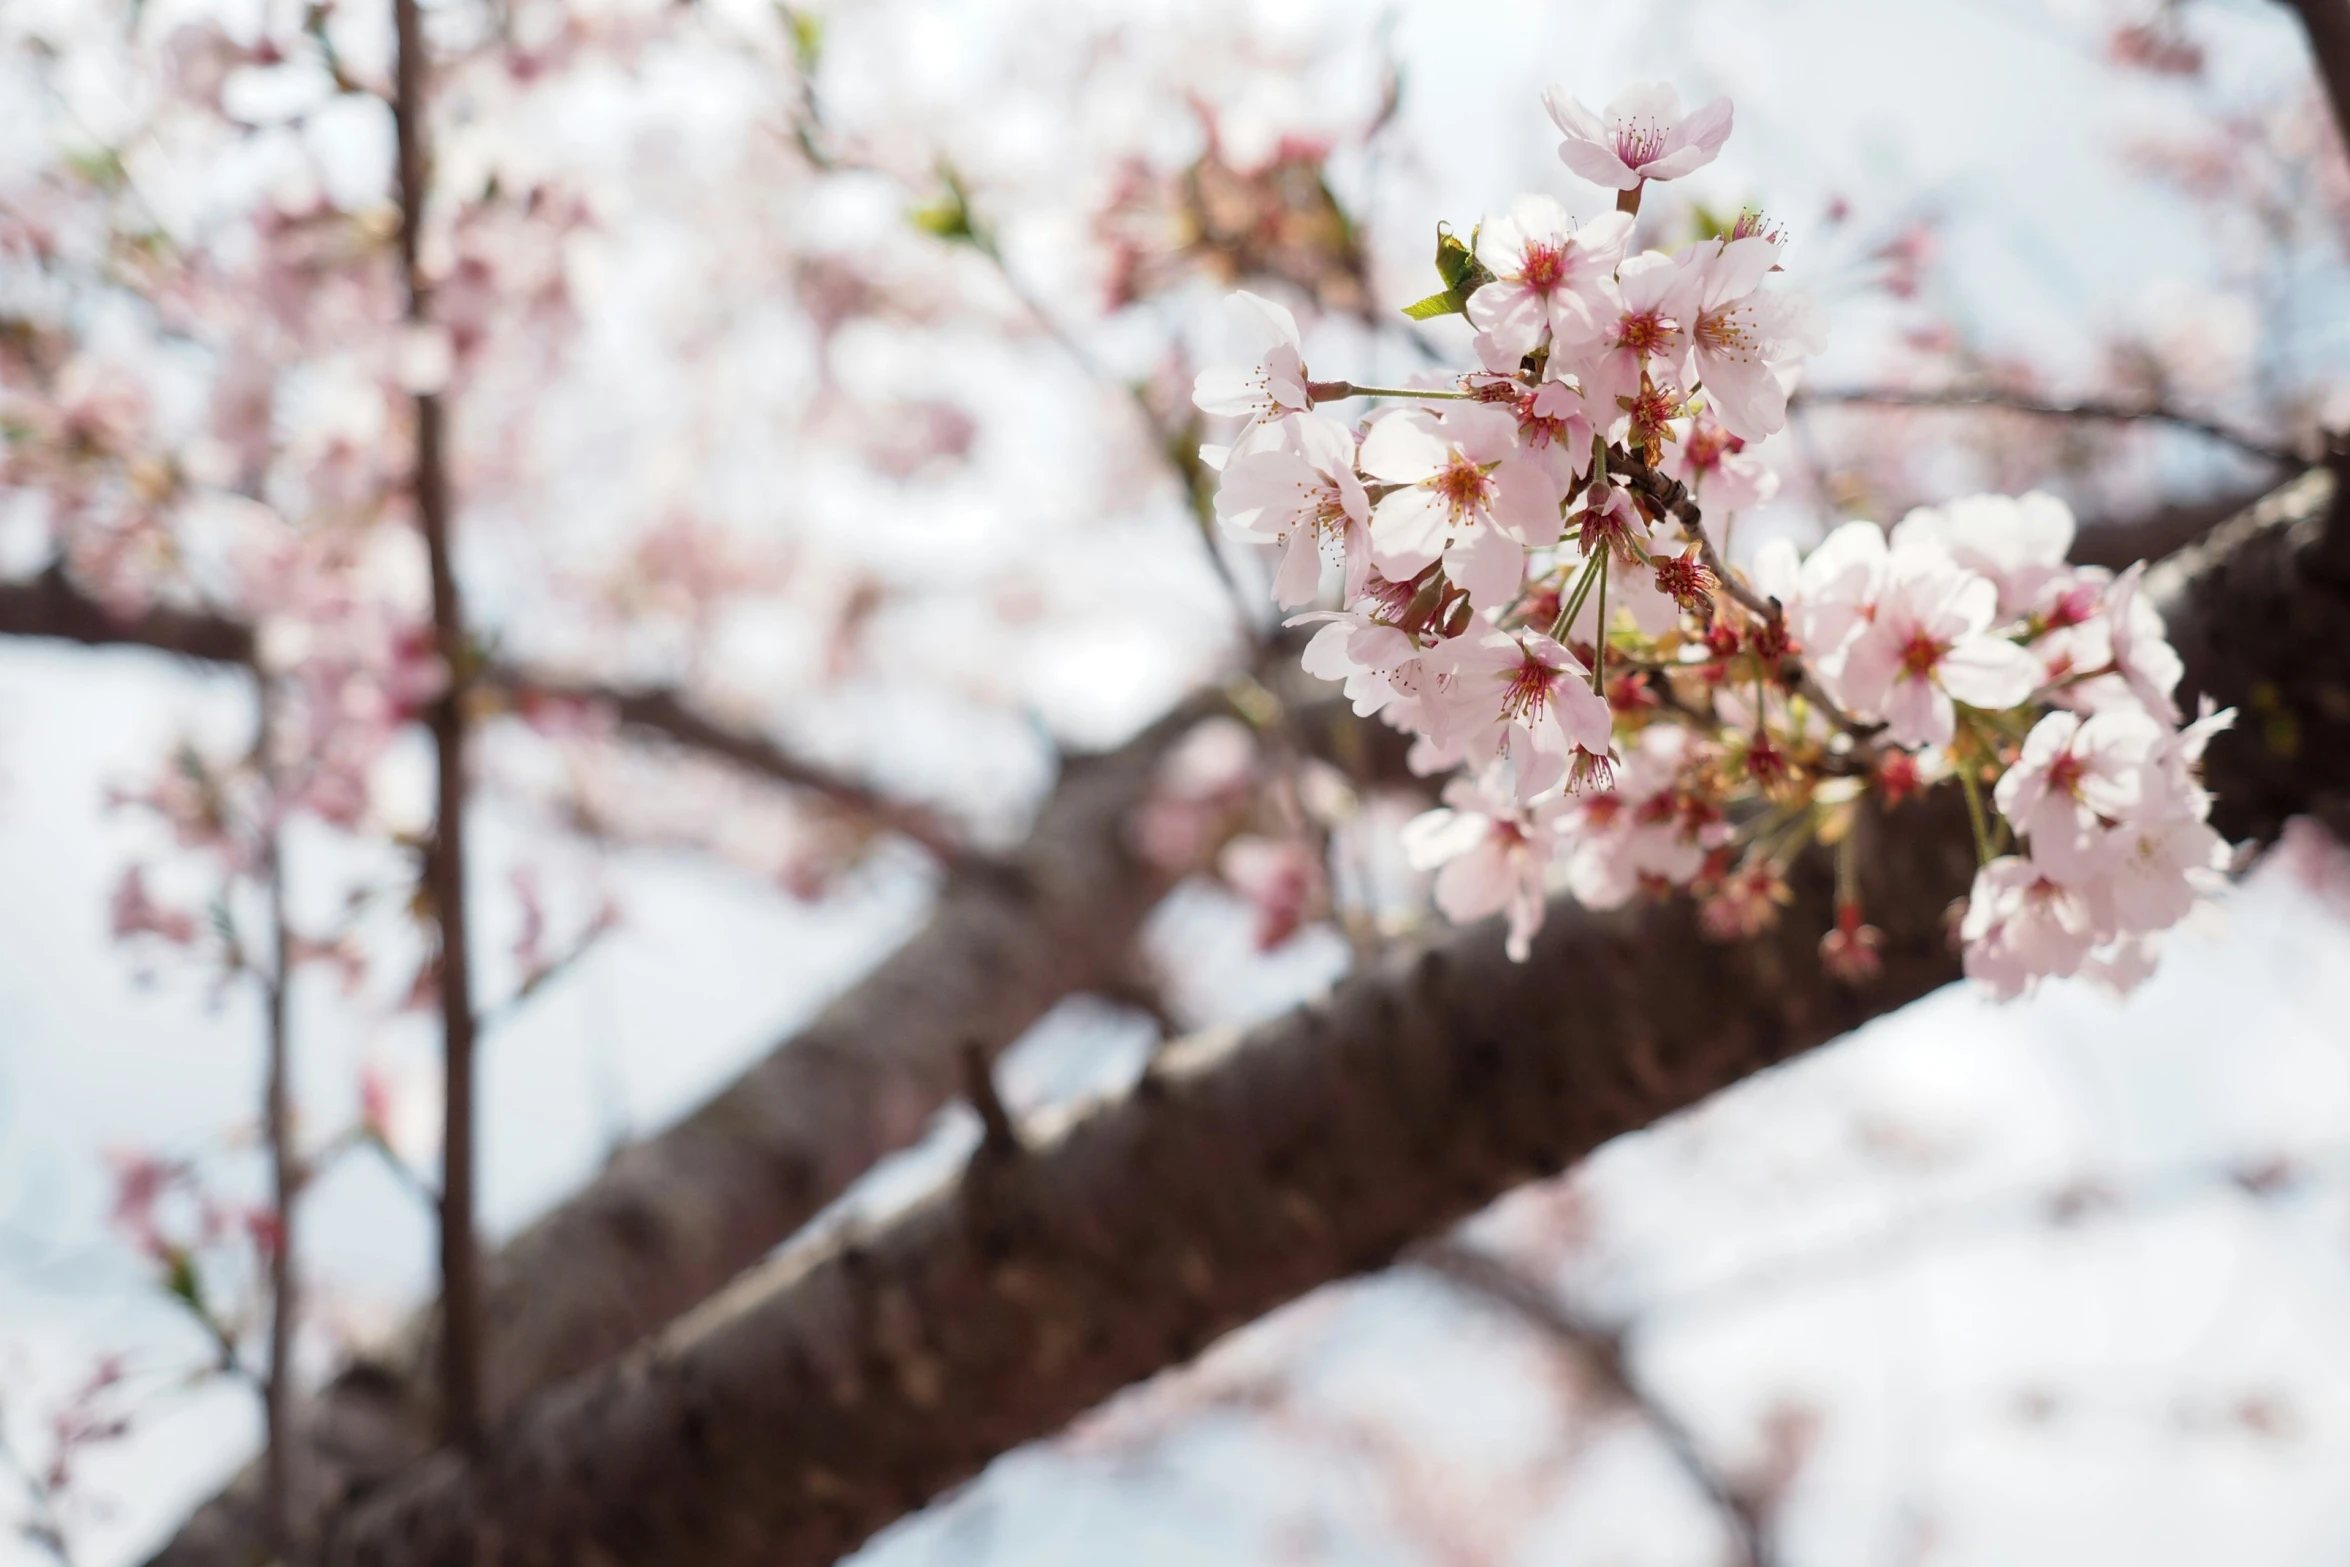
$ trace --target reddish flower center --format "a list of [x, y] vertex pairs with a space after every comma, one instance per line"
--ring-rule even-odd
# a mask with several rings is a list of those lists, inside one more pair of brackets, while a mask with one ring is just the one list
[[1665, 348], [1678, 325], [1674, 320], [1652, 308], [1644, 311], [1627, 313], [1620, 319], [1618, 331], [1618, 347], [1643, 355], [1657, 354]]
[[2048, 783], [2051, 790], [2076, 795], [2079, 791], [2079, 785], [2087, 770], [2081, 758], [2069, 751], [2060, 755], [2051, 765], [2048, 772]]
[[1566, 272], [1566, 246], [1535, 242], [1525, 248], [1519, 281], [1528, 289], [1546, 296], [1563, 282]]
[[1533, 722], [1539, 719], [1547, 707], [1558, 672], [1528, 655], [1511, 674], [1503, 692], [1502, 711], [1504, 717], [1514, 721]]
[[1924, 678], [1934, 670], [1949, 650], [1948, 644], [1935, 640], [1921, 630], [1913, 632], [1903, 648], [1901, 663], [1904, 674], [1910, 678]]
[[1615, 127], [1617, 155], [1628, 168], [1637, 171], [1660, 155], [1665, 138], [1663, 128], [1651, 120], [1626, 120], [1617, 122]]
[[1492, 480], [1483, 469], [1463, 455], [1457, 454], [1427, 482], [1445, 500], [1457, 521], [1461, 515], [1474, 509], [1483, 509], [1490, 503], [1493, 487]]

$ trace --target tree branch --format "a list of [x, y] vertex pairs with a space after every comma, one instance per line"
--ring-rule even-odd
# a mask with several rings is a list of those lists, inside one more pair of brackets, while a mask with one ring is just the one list
[[[1868, 906], [1886, 932], [1883, 974], [1858, 992], [1826, 979], [1814, 949], [1834, 904], [1833, 879], [1816, 860], [1796, 868], [1793, 903], [1775, 930], [1737, 946], [1702, 941], [1687, 899], [1602, 914], [1555, 908], [1528, 964], [1508, 964], [1490, 924], [1349, 978], [1328, 1000], [1251, 1031], [1172, 1047], [1136, 1091], [1010, 1159], [986, 1161], [983, 1193], [959, 1178], [867, 1236], [803, 1240], [640, 1349], [517, 1410], [474, 1468], [440, 1456], [417, 1466], [344, 1515], [328, 1560], [385, 1567], [616, 1559], [646, 1566], [825, 1563], [1010, 1447], [1049, 1433], [1115, 1390], [1195, 1353], [1215, 1336], [1323, 1283], [1377, 1266], [1511, 1187], [1954, 978], [1942, 915], [1973, 870], [1967, 828], [1950, 799], [1938, 796], [1877, 822], [1864, 868]], [[2153, 578], [2197, 689], [2248, 708], [2246, 731], [2210, 753], [2226, 831], [2260, 832], [2290, 810], [2350, 795], [2350, 578], [2317, 569], [2335, 486], [2320, 472], [2297, 482]], [[2290, 717], [2293, 743], [2280, 747], [2260, 710]]]
[[[1065, 996], [1114, 985], [1127, 972], [1136, 933], [1175, 875], [1136, 858], [1127, 826], [1169, 751], [1205, 717], [1226, 710], [1222, 697], [1198, 697], [1110, 754], [1070, 759], [1024, 846], [1001, 860], [964, 859], [949, 871], [928, 922], [908, 943], [708, 1103], [662, 1133], [622, 1150], [594, 1180], [488, 1260], [486, 1402], [493, 1417], [560, 1378], [607, 1360], [695, 1304], [783, 1240], [880, 1157], [918, 1138], [932, 1113], [964, 1089], [967, 1047], [991, 1058]], [[425, 1326], [415, 1324], [392, 1348], [343, 1372], [308, 1412], [306, 1470], [324, 1510], [426, 1452], [432, 1435], [417, 1374], [431, 1361]], [[244, 1567], [258, 1542], [254, 1477], [248, 1475], [198, 1512], [155, 1560], [176, 1567]]]
[[87, 646], [138, 646], [206, 662], [247, 665], [254, 660], [255, 640], [250, 625], [210, 612], [155, 605], [130, 616], [118, 616], [74, 585], [60, 564], [54, 564], [30, 580], [0, 581], [0, 635], [68, 641]]
[[2299, 468], [2305, 460], [2304, 456], [2213, 420], [2159, 406], [2090, 399], [2060, 402], [1997, 389], [1969, 389], [1831, 388], [1803, 390], [1797, 400], [1809, 404], [1921, 409], [1992, 409], [2045, 418], [2110, 423], [2151, 423], [2196, 433], [2283, 470]]
[[1481, 1301], [1509, 1312], [1586, 1367], [1612, 1399], [1641, 1413], [1691, 1482], [1708, 1498], [1732, 1543], [1734, 1567], [1772, 1567], [1771, 1534], [1762, 1507], [1715, 1465], [1686, 1425], [1639, 1384], [1626, 1359], [1621, 1333], [1582, 1317], [1546, 1286], [1488, 1252], [1448, 1237], [1411, 1248], [1409, 1261]]

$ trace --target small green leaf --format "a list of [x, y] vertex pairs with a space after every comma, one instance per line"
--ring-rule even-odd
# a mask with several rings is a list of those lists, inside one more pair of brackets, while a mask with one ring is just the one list
[[209, 1314], [204, 1300], [202, 1285], [194, 1265], [192, 1254], [184, 1248], [173, 1246], [167, 1252], [165, 1287], [170, 1294], [184, 1303], [200, 1317], [208, 1318]]
[[1444, 315], [1465, 313], [1465, 300], [1451, 289], [1426, 297], [1403, 308], [1403, 313], [1413, 320], [1430, 320]]
[[1479, 230], [1473, 229], [1469, 240], [1464, 242], [1445, 224], [1439, 223], [1436, 267], [1449, 292], [1465, 297], [1492, 279], [1493, 275], [1476, 258], [1473, 247]]
[[812, 75], [820, 62], [823, 44], [823, 22], [810, 12], [785, 4], [778, 4], [777, 9], [790, 31], [795, 55], [800, 69], [804, 75]]
[[986, 249], [988, 240], [976, 221], [966, 188], [953, 166], [942, 161], [939, 170], [943, 191], [936, 198], [913, 209], [908, 216], [917, 228], [949, 242], [968, 243]]

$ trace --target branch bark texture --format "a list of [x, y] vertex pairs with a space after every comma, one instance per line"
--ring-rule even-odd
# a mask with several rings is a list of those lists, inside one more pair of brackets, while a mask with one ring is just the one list
[[[717, 1096], [664, 1132], [621, 1151], [591, 1183], [488, 1259], [485, 1275], [485, 1407], [493, 1418], [560, 1378], [608, 1360], [696, 1304], [785, 1239], [882, 1156], [911, 1143], [959, 1088], [967, 1048], [994, 1056], [1066, 995], [1105, 987], [1125, 973], [1139, 926], [1171, 881], [1131, 850], [1128, 822], [1171, 747], [1225, 703], [1212, 695], [1189, 702], [1111, 754], [1070, 759], [1022, 848], [1003, 859], [966, 859], [948, 874], [929, 921], [905, 946]], [[418, 1326], [384, 1355], [346, 1370], [309, 1410], [303, 1475], [315, 1484], [311, 1510], [326, 1514], [430, 1448], [427, 1333]], [[260, 1540], [253, 1475], [198, 1511], [156, 1558], [159, 1567], [246, 1567]]]
[[[1813, 947], [1832, 912], [1829, 877], [1806, 866], [1778, 929], [1736, 946], [1703, 941], [1685, 899], [1605, 915], [1558, 907], [1524, 966], [1507, 963], [1494, 928], [1467, 931], [1348, 980], [1329, 999], [1246, 1033], [1174, 1047], [1134, 1093], [1017, 1152], [985, 1152], [929, 1199], [870, 1235], [805, 1241], [759, 1267], [637, 1351], [515, 1410], [476, 1465], [435, 1454], [344, 1514], [327, 1560], [356, 1567], [595, 1561], [710, 1566], [826, 1563], [1016, 1444], [1049, 1434], [1117, 1390], [1191, 1356], [1218, 1335], [1326, 1282], [1376, 1267], [1509, 1189], [1953, 979], [1943, 913], [1972, 875], [1969, 834], [1952, 801], [1937, 798], [1870, 820], [1864, 861], [1870, 912], [1887, 931], [1884, 973], [1861, 991], [1825, 979]], [[2167, 611], [2199, 687], [2250, 710], [2257, 690], [2294, 725], [2290, 744], [2254, 726], [2211, 756], [2230, 832], [2258, 831], [2350, 787], [2350, 575], [2332, 564], [2332, 479], [2321, 472], [2291, 487], [2160, 574]]]

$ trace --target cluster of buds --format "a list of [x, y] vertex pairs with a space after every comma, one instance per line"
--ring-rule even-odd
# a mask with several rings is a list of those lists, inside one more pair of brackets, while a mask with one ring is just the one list
[[[2173, 696], [2181, 671], [2135, 569], [2121, 576], [2066, 564], [2073, 519], [2052, 497], [1984, 497], [1836, 530], [1806, 556], [1775, 542], [1743, 574], [1724, 564], [1705, 521], [1770, 493], [1746, 448], [1784, 427], [1787, 385], [1819, 335], [1808, 303], [1772, 286], [1785, 238], [1752, 218], [1673, 253], [1630, 249], [1641, 190], [1709, 163], [1731, 128], [1726, 101], [1681, 117], [1669, 89], [1644, 88], [1597, 116], [1555, 91], [1548, 98], [1568, 168], [1618, 192], [1614, 210], [1577, 225], [1557, 202], [1529, 196], [1464, 242], [1440, 233], [1438, 265], [1447, 287], [1407, 313], [1467, 316], [1481, 365], [1438, 386], [1370, 387], [1313, 378], [1295, 322], [1277, 303], [1242, 294], [1273, 340], [1258, 364], [1202, 372], [1194, 396], [1204, 410], [1246, 420], [1234, 444], [1201, 454], [1221, 474], [1216, 511], [1229, 532], [1278, 550], [1272, 592], [1282, 607], [1305, 610], [1335, 581], [1340, 606], [1293, 617], [1318, 624], [1303, 663], [1414, 739], [1415, 770], [1455, 774], [1406, 842], [1451, 918], [1507, 913], [1511, 954], [1523, 959], [1553, 889], [1600, 909], [1679, 888], [1697, 896], [1706, 930], [1727, 940], [1768, 928], [1789, 899], [1785, 870], [1813, 842], [1838, 850], [1840, 902], [1822, 961], [1853, 981], [1874, 972], [1881, 938], [1862, 913], [1853, 849], [1862, 803], [1954, 780], [1972, 807], [1982, 867], [1962, 928], [1968, 972], [2005, 995], [2044, 975], [2093, 971], [2125, 985], [2146, 972], [2148, 943], [2209, 889], [2226, 857], [2193, 770], [2221, 714], [2182, 727]], [[1356, 397], [1404, 403], [1351, 429], [1319, 408]]]

